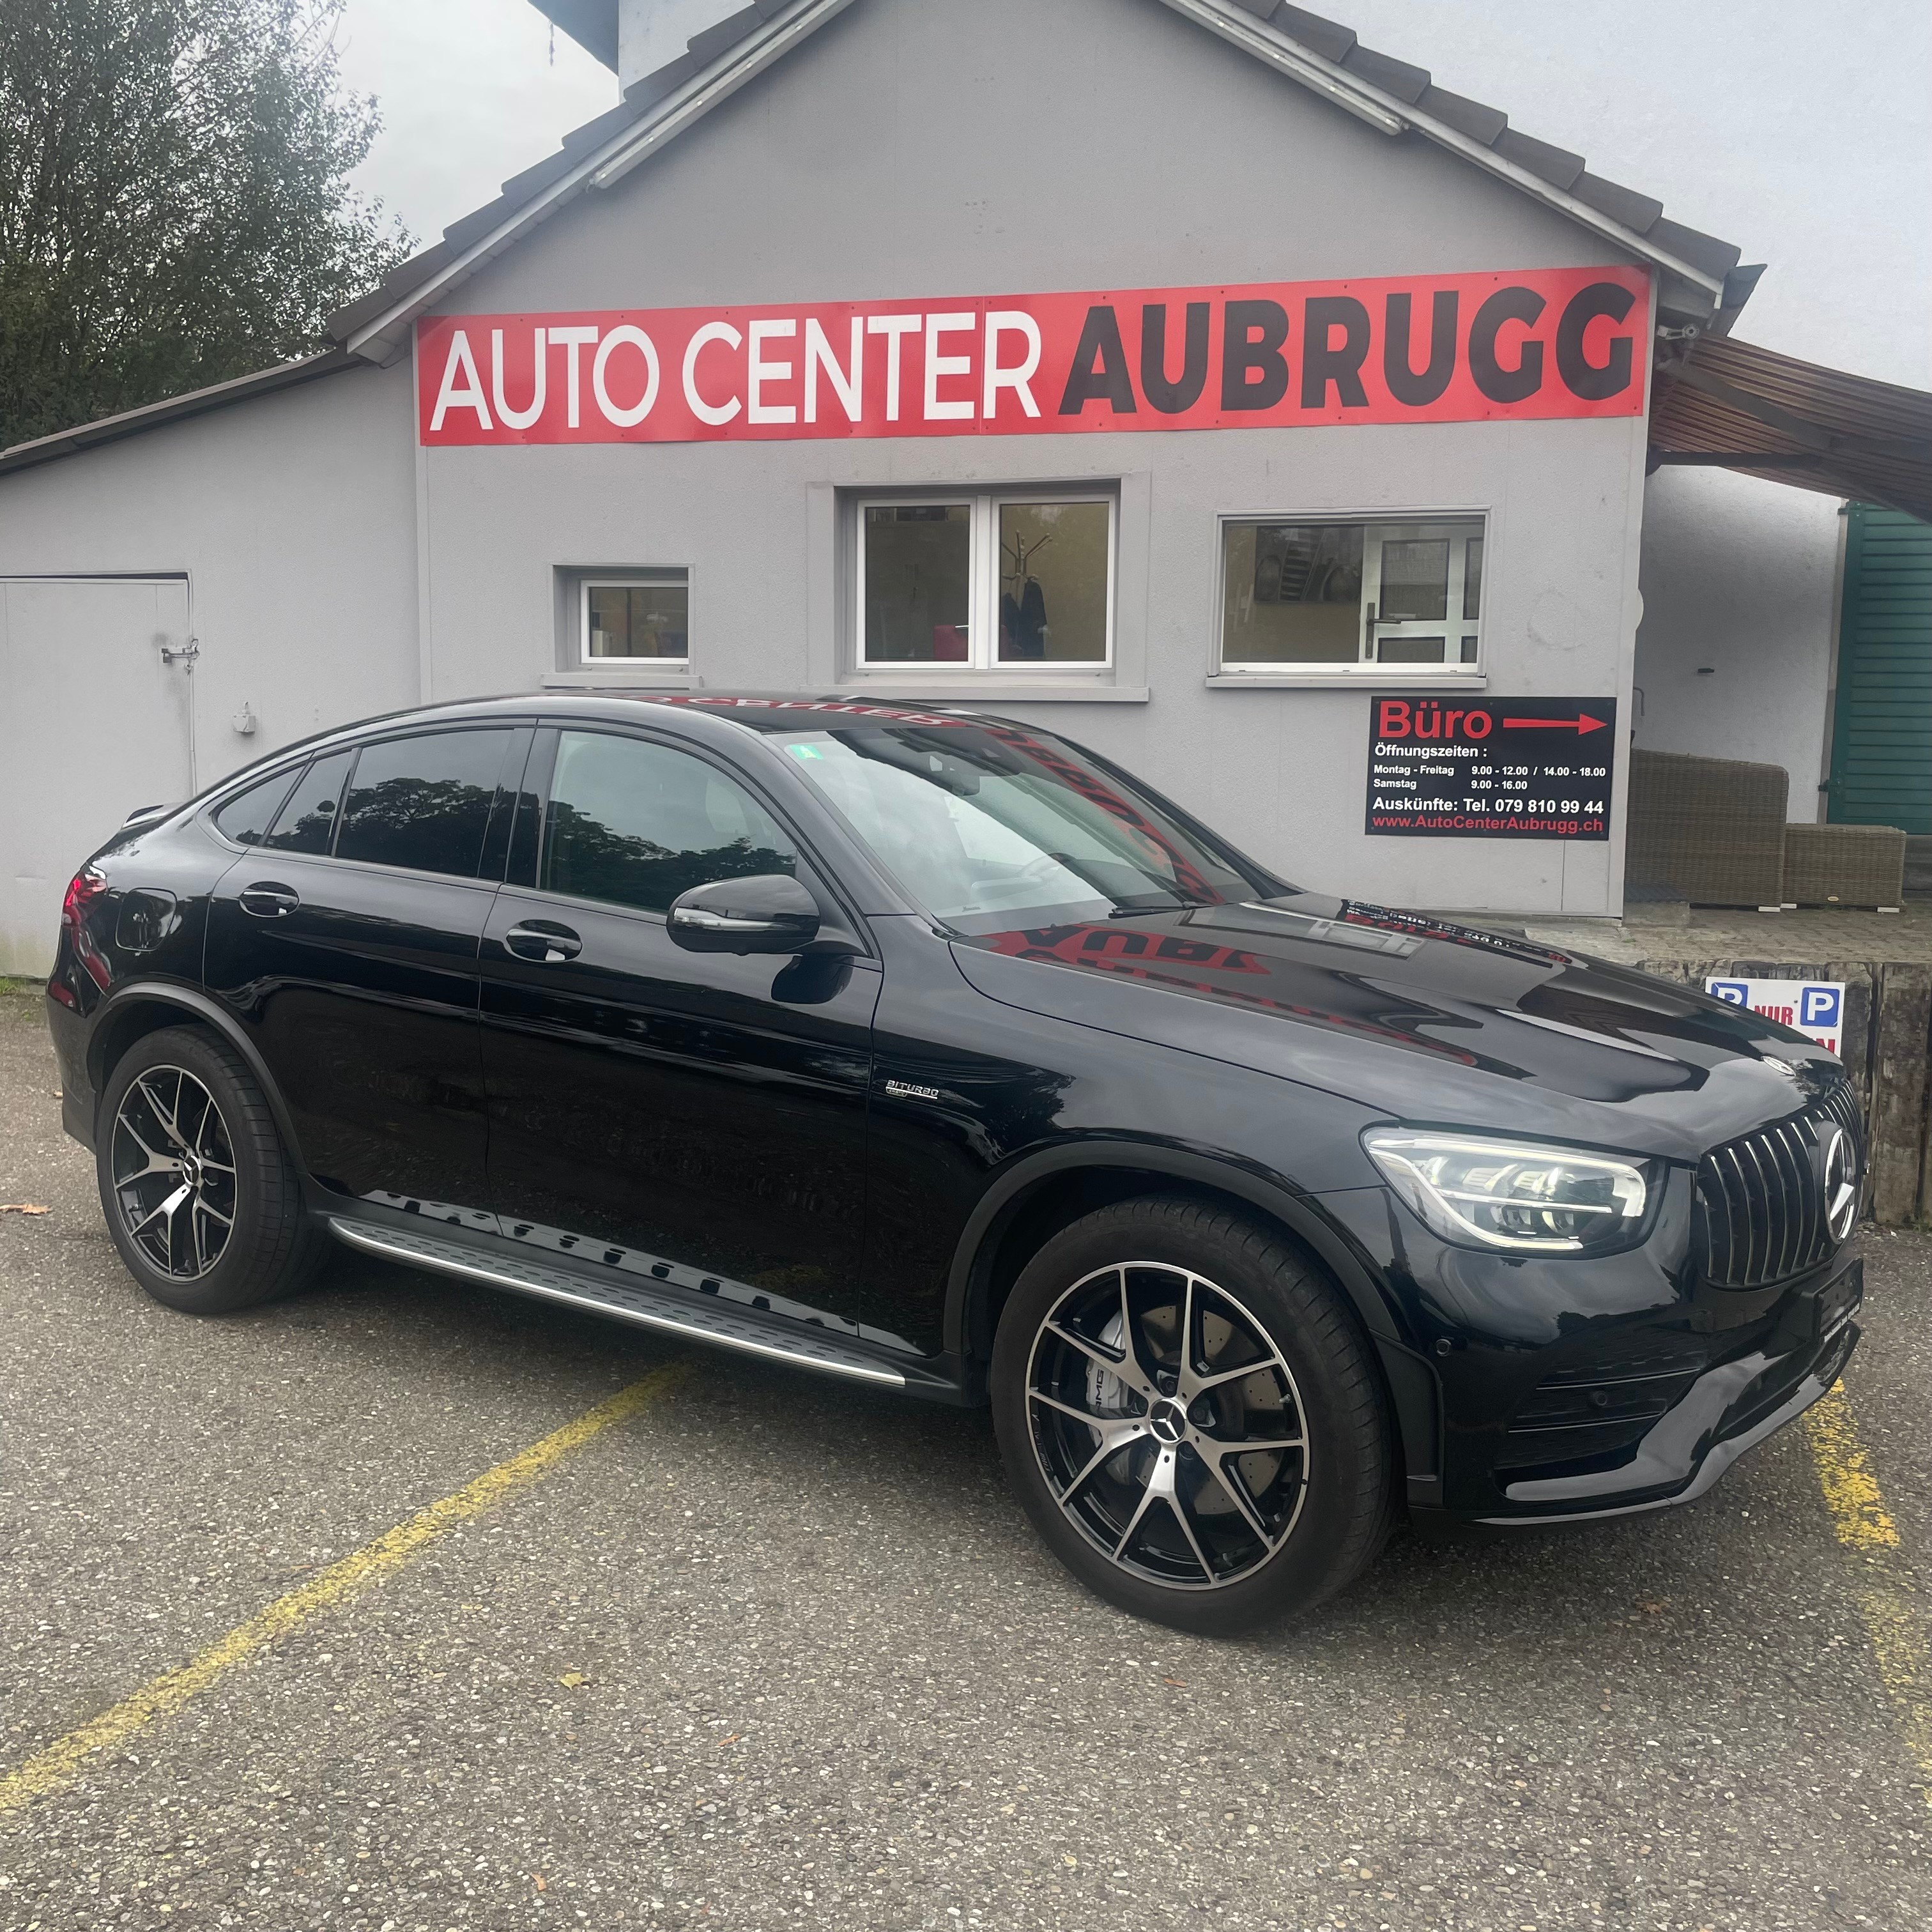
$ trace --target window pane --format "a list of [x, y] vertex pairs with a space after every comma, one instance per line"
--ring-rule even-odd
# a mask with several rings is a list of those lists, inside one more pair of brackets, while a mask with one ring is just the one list
[[968, 658], [971, 533], [970, 506], [873, 506], [864, 510], [865, 650], [868, 662], [964, 662]]
[[1484, 539], [1479, 536], [1466, 539], [1466, 572], [1461, 616], [1466, 621], [1474, 621], [1480, 617]]
[[307, 770], [275, 820], [274, 830], [262, 842], [266, 848], [306, 854], [323, 854], [329, 850], [342, 788], [355, 754], [346, 750], [316, 760]]
[[626, 585], [594, 584], [586, 587], [587, 625], [586, 654], [588, 658], [684, 658], [688, 656], [688, 590], [687, 584], [664, 582]]
[[774, 734], [812, 785], [842, 814], [856, 836], [928, 911], [972, 933], [996, 933], [1059, 920], [1091, 921], [1114, 909], [1144, 910], [1215, 906], [1278, 889], [1246, 875], [1234, 858], [1181, 826], [1129, 784], [1093, 767], [1075, 748], [1044, 733], [962, 722], [928, 726], [856, 722], [829, 730], [785, 729]]
[[336, 856], [467, 878], [475, 876], [510, 732], [506, 730], [448, 732], [376, 743], [362, 749], [345, 805]]
[[674, 748], [606, 734], [566, 732], [560, 737], [539, 878], [542, 889], [662, 913], [683, 891], [714, 880], [772, 873], [796, 874], [798, 857], [790, 839], [746, 790], [703, 760]]
[[260, 844], [298, 775], [296, 770], [286, 769], [239, 793], [218, 808], [214, 815], [214, 823], [226, 838], [245, 846]]
[[1438, 621], [1446, 617], [1449, 544], [1447, 538], [1385, 541], [1382, 548], [1382, 590], [1379, 616], [1384, 622]]
[[1229, 663], [1353, 663], [1359, 658], [1364, 533], [1360, 526], [1230, 524], [1226, 529], [1222, 660]]
[[1461, 662], [1472, 665], [1478, 662], [1478, 640], [1474, 635], [1465, 635], [1461, 640]]
[[1102, 662], [1106, 659], [1110, 506], [1104, 502], [1003, 504], [1000, 508], [999, 658], [1002, 662]]
[[1379, 638], [1377, 654], [1378, 662], [1396, 664], [1439, 664], [1444, 661], [1445, 639], [1440, 636], [1430, 637], [1396, 636]]

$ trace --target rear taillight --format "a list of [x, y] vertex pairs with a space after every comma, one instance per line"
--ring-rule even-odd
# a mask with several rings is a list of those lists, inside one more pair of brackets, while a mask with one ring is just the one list
[[82, 920], [89, 906], [107, 889], [106, 877], [90, 864], [76, 874], [66, 890], [61, 917], [63, 926], [77, 934], [81, 930]]

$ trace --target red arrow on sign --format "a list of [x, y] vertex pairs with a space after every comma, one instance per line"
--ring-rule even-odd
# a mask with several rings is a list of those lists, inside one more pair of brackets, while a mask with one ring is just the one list
[[1580, 735], [1606, 727], [1606, 722], [1582, 714], [1576, 718], [1559, 720], [1544, 718], [1505, 717], [1502, 722], [1505, 728], [1573, 729]]

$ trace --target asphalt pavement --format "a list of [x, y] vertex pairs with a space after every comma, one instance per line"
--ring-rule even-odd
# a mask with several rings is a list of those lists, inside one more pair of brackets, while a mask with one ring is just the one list
[[1897, 1543], [1884, 1574], [1892, 1624], [1874, 1622], [1875, 1560], [1840, 1544], [1805, 1430], [1786, 1430], [1687, 1509], [1526, 1540], [1424, 1544], [1405, 1533], [1349, 1597], [1260, 1640], [1196, 1640], [1138, 1623], [1087, 1597], [1038, 1545], [1004, 1484], [987, 1420], [735, 1360], [344, 1254], [300, 1300], [218, 1322], [171, 1314], [136, 1290], [104, 1232], [88, 1156], [63, 1137], [38, 995], [0, 993], [0, 1202], [49, 1210], [0, 1214], [0, 1778], [349, 1556], [667, 1362], [690, 1365], [671, 1389], [338, 1606], [314, 1616], [0, 1817], [0, 1927], [521, 1932], [524, 1928], [1640, 1928], [1657, 1932], [1932, 1925], [1932, 1743], [1912, 1702], [1932, 1582], [1932, 1237], [1869, 1234], [1867, 1333], [1845, 1387]]

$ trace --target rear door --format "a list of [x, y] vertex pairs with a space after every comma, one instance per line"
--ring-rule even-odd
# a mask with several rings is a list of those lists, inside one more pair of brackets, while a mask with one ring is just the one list
[[789, 827], [743, 776], [666, 738], [589, 727], [540, 730], [508, 878], [490, 915], [482, 953], [491, 1200], [508, 1236], [663, 1280], [696, 1270], [718, 1294], [848, 1330], [856, 1328], [865, 1206], [866, 1129], [872, 1021], [880, 980], [874, 959], [694, 955], [672, 943], [665, 915], [675, 896], [713, 879], [790, 872], [813, 890], [827, 920], [854, 929]]
[[478, 1016], [477, 948], [508, 842], [508, 802], [531, 738], [529, 728], [505, 724], [398, 734], [315, 758], [297, 782], [268, 832], [224, 876], [212, 906], [206, 977], [253, 1036], [288, 1103], [304, 1161], [317, 1179], [337, 1192], [492, 1226], [485, 1204], [484, 1123]]

